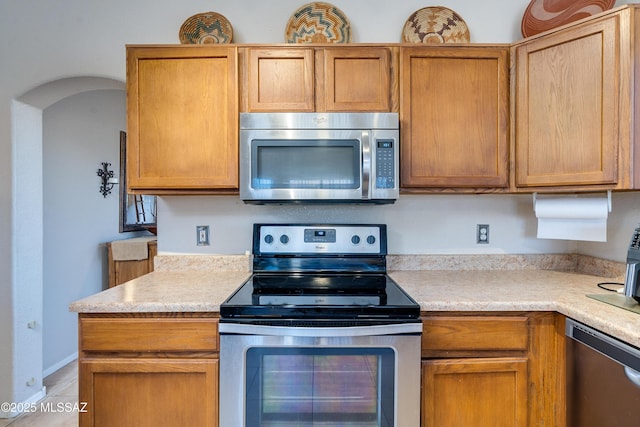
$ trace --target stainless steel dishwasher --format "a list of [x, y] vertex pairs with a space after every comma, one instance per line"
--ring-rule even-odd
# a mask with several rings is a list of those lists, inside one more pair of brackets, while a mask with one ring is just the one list
[[571, 319], [567, 319], [566, 326], [567, 346], [567, 427], [601, 427], [610, 426], [623, 427], [640, 425], [640, 349], [636, 348]]

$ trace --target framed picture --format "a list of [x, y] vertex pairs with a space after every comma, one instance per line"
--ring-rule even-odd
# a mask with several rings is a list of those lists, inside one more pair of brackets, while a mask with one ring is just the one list
[[126, 131], [120, 131], [120, 160], [119, 183], [120, 212], [119, 217], [119, 233], [135, 231], [147, 230], [155, 234], [157, 229], [156, 217], [157, 213], [156, 202], [156, 196], [128, 194], [127, 188], [126, 171]]

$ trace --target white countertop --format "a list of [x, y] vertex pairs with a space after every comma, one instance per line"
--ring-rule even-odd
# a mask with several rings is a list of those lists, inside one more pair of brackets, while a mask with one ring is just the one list
[[[419, 270], [415, 271], [393, 271], [389, 274], [402, 288], [418, 302], [423, 311], [556, 311], [636, 346], [640, 347], [640, 315], [588, 297], [587, 294], [606, 294], [607, 292], [597, 287], [597, 283], [608, 280], [598, 276], [542, 270]], [[69, 306], [71, 311], [82, 313], [198, 312], [218, 312], [223, 301], [249, 277], [249, 271], [156, 271], [73, 303]]]

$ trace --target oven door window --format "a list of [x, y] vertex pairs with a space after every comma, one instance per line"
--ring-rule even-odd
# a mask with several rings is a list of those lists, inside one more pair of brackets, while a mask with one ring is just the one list
[[251, 180], [253, 189], [356, 189], [360, 187], [360, 141], [356, 139], [340, 139], [322, 140], [314, 139], [312, 140], [252, 140], [252, 151]]
[[246, 394], [246, 425], [250, 427], [321, 426], [353, 426], [390, 427], [394, 425], [395, 353], [389, 348], [283, 348], [253, 347], [247, 351]]

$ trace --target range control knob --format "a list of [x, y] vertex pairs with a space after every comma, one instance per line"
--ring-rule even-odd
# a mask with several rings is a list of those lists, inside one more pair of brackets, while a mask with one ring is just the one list
[[271, 234], [267, 234], [264, 238], [264, 240], [267, 244], [271, 244], [274, 240], [273, 236]]
[[361, 238], [357, 235], [353, 235], [351, 239], [351, 242], [355, 245], [359, 244], [361, 240]]
[[371, 245], [375, 243], [376, 242], [376, 238], [372, 235], [369, 235], [366, 240], [368, 244], [372, 244]]
[[289, 241], [289, 237], [285, 234], [284, 234], [280, 236], [280, 242], [283, 244], [287, 244]]

